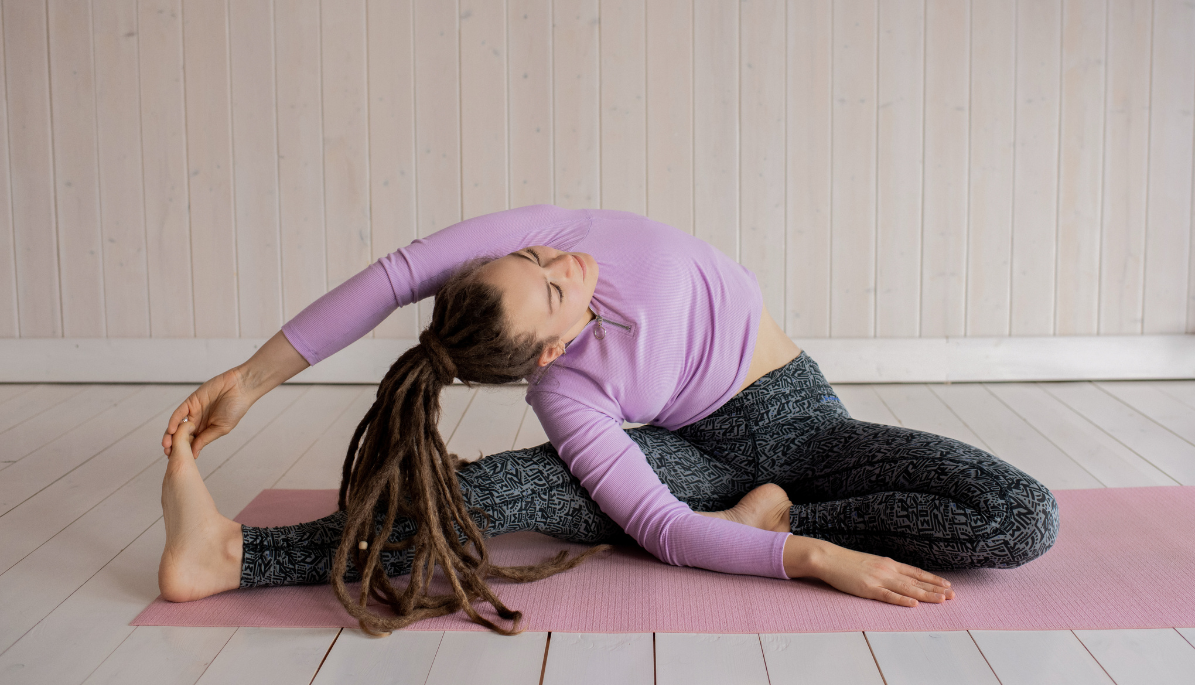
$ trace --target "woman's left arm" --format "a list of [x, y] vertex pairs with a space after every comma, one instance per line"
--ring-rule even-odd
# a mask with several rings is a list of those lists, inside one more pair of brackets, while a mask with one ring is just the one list
[[724, 572], [786, 579], [784, 549], [789, 533], [769, 531], [718, 518], [702, 516], [675, 498], [651, 468], [639, 446], [622, 430], [620, 421], [578, 401], [553, 392], [537, 392], [528, 396], [549, 438], [566, 464], [600, 508], [650, 553], [668, 564], [699, 567]]

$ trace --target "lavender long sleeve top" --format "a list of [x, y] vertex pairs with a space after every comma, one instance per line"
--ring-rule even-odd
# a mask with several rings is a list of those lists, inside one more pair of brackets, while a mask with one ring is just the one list
[[312, 303], [282, 327], [283, 334], [307, 361], [314, 365], [367, 333], [396, 309], [434, 294], [460, 262], [479, 255], [501, 256], [530, 245], [545, 245], [564, 251], [589, 253], [599, 264], [599, 276], [590, 307], [602, 320], [591, 321], [544, 372], [530, 376], [526, 398], [564, 462], [601, 509], [647, 550], [666, 563], [784, 579], [783, 548], [788, 535], [697, 514], [670, 493], [621, 426], [623, 422], [648, 423], [672, 430], [704, 418], [736, 394], [746, 377], [755, 345], [763, 299], [754, 274], [705, 242], [675, 228], [630, 212], [533, 205], [475, 217], [445, 228], [385, 256]]

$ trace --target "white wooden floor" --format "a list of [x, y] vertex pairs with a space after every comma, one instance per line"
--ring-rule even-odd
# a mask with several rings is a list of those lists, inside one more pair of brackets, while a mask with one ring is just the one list
[[[856, 684], [1071, 683], [1195, 683], [1195, 628], [1098, 631], [967, 631], [928, 633], [879, 632], [742, 635], [536, 633], [507, 638], [488, 633], [400, 632], [375, 640], [354, 629], [291, 629], [132, 627], [128, 622], [157, 595], [156, 570], [164, 540], [159, 491], [166, 461], [159, 444], [169, 413], [195, 388], [191, 385], [0, 385], [0, 682], [7, 683], [466, 683], [843, 683]], [[1148, 382], [836, 386], [850, 413], [860, 419], [926, 429], [984, 447], [1038, 478], [1052, 489], [1195, 484], [1195, 381]], [[233, 516], [263, 488], [333, 488], [339, 485], [339, 472], [352, 431], [373, 400], [376, 385], [283, 385], [257, 403], [234, 432], [204, 449], [198, 464], [221, 512]], [[461, 457], [538, 444], [546, 439], [518, 387], [473, 391], [457, 385], [445, 391], [442, 432]]]

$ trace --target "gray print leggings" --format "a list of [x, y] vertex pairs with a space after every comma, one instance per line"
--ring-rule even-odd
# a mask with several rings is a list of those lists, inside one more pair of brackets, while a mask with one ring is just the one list
[[[1034, 478], [986, 451], [956, 440], [923, 431], [853, 420], [812, 359], [803, 352], [785, 366], [767, 373], [705, 418], [674, 431], [647, 425], [627, 430], [671, 494], [698, 512], [732, 508], [751, 489], [768, 482], [783, 486], [791, 500], [790, 519], [792, 534], [822, 539], [843, 547], [891, 558], [929, 571], [1017, 567], [1042, 555], [1054, 544], [1059, 526], [1058, 506], [1051, 492]], [[601, 510], [567, 468], [549, 442], [535, 447], [492, 454], [462, 467], [457, 476], [466, 505], [483, 510], [491, 519], [486, 538], [517, 531], [535, 531], [567, 541], [588, 544], [633, 541]], [[336, 512], [317, 520], [295, 525], [263, 528], [243, 525], [243, 559], [240, 587], [327, 583], [346, 513]], [[380, 558], [389, 577], [409, 574], [412, 550], [384, 551]], [[398, 542], [415, 533], [415, 522], [404, 518], [396, 521], [388, 540]], [[350, 555], [345, 582], [361, 580]], [[379, 531], [385, 517], [378, 511], [374, 525]], [[474, 520], [484, 529], [484, 517], [473, 511]]]

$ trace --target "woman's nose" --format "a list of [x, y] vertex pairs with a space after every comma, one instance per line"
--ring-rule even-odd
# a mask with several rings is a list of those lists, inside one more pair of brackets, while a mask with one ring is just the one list
[[566, 279], [571, 279], [577, 271], [578, 267], [576, 262], [570, 254], [561, 252], [553, 261], [553, 267], [557, 275]]

